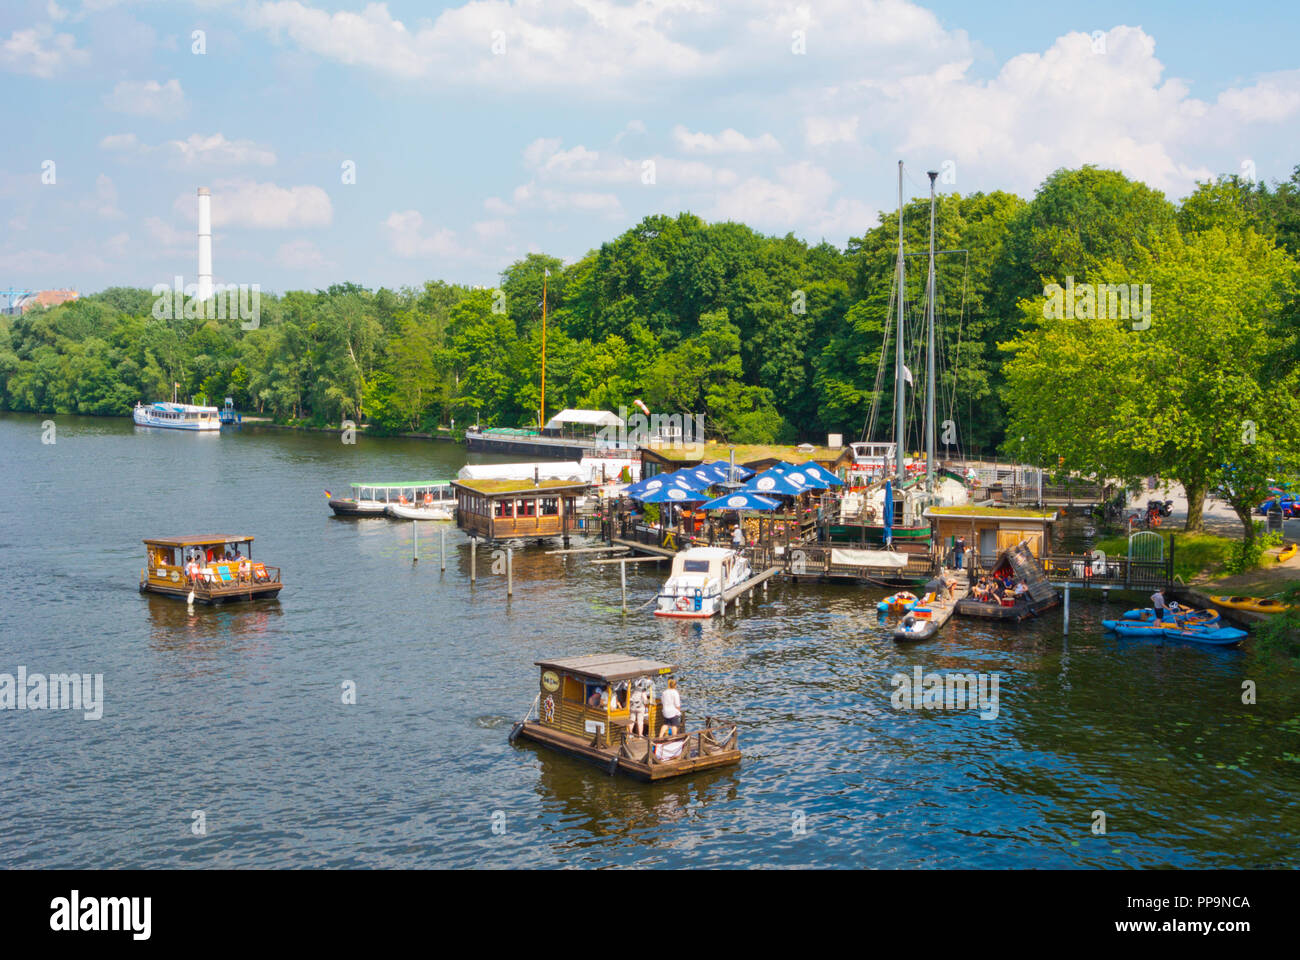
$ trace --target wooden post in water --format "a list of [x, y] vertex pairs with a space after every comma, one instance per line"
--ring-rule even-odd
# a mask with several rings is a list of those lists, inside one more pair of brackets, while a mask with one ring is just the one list
[[477, 536], [471, 536], [471, 551], [470, 578], [471, 586], [476, 582], [476, 552]]
[[620, 565], [621, 595], [622, 613], [627, 614], [626, 579], [626, 561], [621, 561]]
[[418, 562], [418, 521], [412, 520], [413, 536], [413, 554], [412, 561], [413, 563]]
[[507, 598], [511, 597], [513, 593], [513, 548], [507, 548], [507, 561], [506, 565], [507, 581]]
[[446, 565], [446, 529], [442, 528], [440, 531], [441, 549], [440, 554], [441, 558], [440, 563], [440, 570], [445, 573]]
[[1068, 635], [1069, 627], [1070, 584], [1068, 582], [1064, 588], [1063, 619], [1063, 630], [1064, 634]]

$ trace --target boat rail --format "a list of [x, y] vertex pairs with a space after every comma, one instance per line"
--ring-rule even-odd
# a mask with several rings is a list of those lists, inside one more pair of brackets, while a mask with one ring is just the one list
[[[665, 737], [642, 737], [630, 736], [624, 731], [619, 754], [627, 758], [653, 766], [674, 764], [683, 760], [714, 755], [736, 750], [738, 742], [738, 725], [723, 721], [717, 722], [711, 717], [706, 717], [705, 726], [699, 730], [685, 732]], [[657, 757], [658, 748], [678, 743], [682, 744], [682, 749], [670, 758]]]
[[[246, 591], [249, 587], [281, 582], [281, 573], [280, 568], [263, 564], [267, 577], [259, 579], [252, 573], [242, 577], [236, 575], [234, 579], [229, 582], [223, 582], [213, 574], [214, 579], [210, 580], [206, 579], [206, 571], [201, 571], [199, 579], [194, 585], [196, 589], [201, 589], [211, 594], [237, 593], [242, 591]], [[189, 582], [187, 575], [184, 582]]]
[[825, 544], [796, 543], [779, 551], [770, 545], [750, 546], [744, 551], [753, 569], [760, 570], [773, 566], [780, 566], [784, 573], [799, 576], [866, 576], [879, 575], [891, 578], [928, 578], [936, 572], [936, 560], [927, 552], [894, 551], [906, 557], [906, 564], [901, 567], [875, 567], [834, 562], [833, 554], [837, 551], [851, 552], [860, 548], [854, 543]]

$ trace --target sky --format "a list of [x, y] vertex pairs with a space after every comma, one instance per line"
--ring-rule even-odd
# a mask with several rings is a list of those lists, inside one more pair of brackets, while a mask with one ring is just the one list
[[908, 198], [927, 193], [925, 170], [939, 170], [941, 192], [1011, 191], [1028, 198], [1053, 170], [1089, 163], [1122, 171], [1178, 200], [1199, 182], [1224, 173], [1285, 180], [1300, 161], [1300, 55], [1294, 51], [1300, 8], [1286, 3], [973, 3], [956, 0], [641, 0], [472, 0], [462, 3], [277, 0], [8, 0], [1, 10], [0, 287], [33, 290], [195, 282], [198, 186], [212, 189], [214, 279], [220, 283], [258, 283], [263, 291], [321, 288], [339, 282], [395, 287], [442, 280], [494, 287], [503, 268], [533, 251], [573, 261], [653, 214], [692, 213], [841, 246], [897, 205], [897, 161], [904, 161]]

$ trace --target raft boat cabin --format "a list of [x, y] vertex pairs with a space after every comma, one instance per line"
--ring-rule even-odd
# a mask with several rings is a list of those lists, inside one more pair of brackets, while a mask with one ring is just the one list
[[570, 532], [575, 528], [576, 500], [589, 488], [586, 482], [560, 479], [546, 480], [532, 479], [461, 479], [450, 482], [456, 494], [456, 524], [468, 534], [494, 540], [517, 538], [538, 538], [561, 537], [567, 548]]
[[[614, 654], [597, 654], [535, 662], [540, 669], [539, 691], [525, 721], [515, 724], [509, 736], [511, 743], [520, 736], [569, 755], [591, 761], [611, 775], [618, 771], [647, 782], [739, 763], [738, 728], [731, 723], [716, 723], [707, 717], [703, 728], [689, 732], [683, 725], [675, 735], [655, 737], [661, 724], [659, 693], [652, 688], [654, 678], [664, 679], [676, 670], [671, 664]], [[638, 687], [651, 690], [644, 737], [631, 732], [629, 694]]]
[[143, 541], [146, 547], [147, 566], [140, 571], [139, 591], [189, 599], [209, 604], [277, 597], [282, 587], [280, 569], [252, 560], [252, 536], [236, 535], [211, 535], [204, 536], [150, 538]]

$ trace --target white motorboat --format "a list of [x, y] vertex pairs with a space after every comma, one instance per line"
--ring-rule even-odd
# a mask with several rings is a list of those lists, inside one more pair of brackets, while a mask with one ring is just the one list
[[133, 411], [134, 424], [142, 426], [197, 431], [210, 431], [219, 432], [221, 426], [218, 408], [210, 406], [201, 406], [171, 402], [156, 402], [146, 406], [138, 401]]
[[442, 501], [433, 499], [422, 502], [398, 503], [388, 503], [386, 510], [389, 516], [401, 519], [428, 521], [450, 521], [454, 519], [455, 501]]
[[326, 490], [329, 506], [337, 516], [347, 517], [388, 516], [401, 519], [439, 521], [447, 521], [454, 518], [455, 505], [454, 492], [448, 483], [439, 481], [419, 481], [415, 482], [381, 484], [367, 483], [351, 483], [353, 496], [348, 498], [335, 498]]
[[687, 618], [709, 618], [720, 611], [723, 592], [744, 582], [751, 577], [750, 563], [742, 554], [730, 549], [714, 547], [694, 547], [674, 555], [671, 574], [657, 598], [656, 616]]

